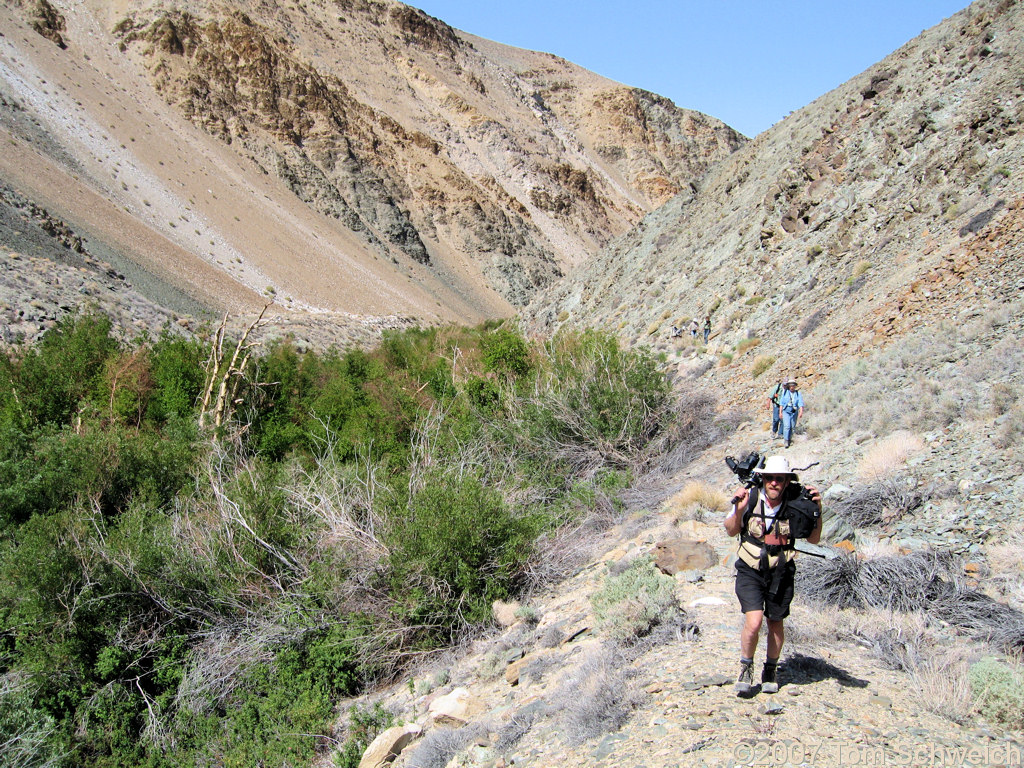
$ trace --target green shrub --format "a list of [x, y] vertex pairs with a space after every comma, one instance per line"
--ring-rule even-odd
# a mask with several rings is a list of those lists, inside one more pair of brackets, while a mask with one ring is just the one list
[[107, 358], [118, 351], [119, 345], [112, 336], [110, 319], [102, 316], [86, 315], [68, 315], [44, 334], [38, 345], [26, 354], [17, 373], [17, 387], [22, 408], [35, 424], [68, 424], [83, 401], [97, 394]]
[[1016, 729], [1024, 728], [1024, 674], [1019, 665], [1012, 666], [989, 657], [975, 663], [969, 668], [968, 675], [972, 693], [980, 713], [991, 721]]
[[520, 335], [505, 328], [500, 328], [483, 336], [481, 340], [481, 349], [484, 368], [485, 372], [494, 372], [507, 377], [514, 378], [524, 376], [531, 371], [528, 342]]
[[392, 583], [396, 598], [402, 601], [410, 615], [435, 626], [445, 633], [455, 628], [460, 614], [469, 622], [483, 622], [489, 618], [491, 602], [510, 597], [531, 551], [531, 543], [538, 532], [538, 520], [516, 515], [511, 511], [498, 491], [474, 477], [458, 479], [431, 475], [410, 500], [408, 512], [394, 523], [387, 536], [391, 552]]
[[657, 570], [649, 557], [639, 557], [629, 563], [626, 569], [619, 574], [607, 574], [603, 587], [591, 597], [591, 601], [598, 624], [612, 637], [619, 642], [630, 642], [647, 634], [658, 624], [669, 624], [680, 617], [680, 610], [674, 593], [675, 583], [673, 579]]
[[[542, 347], [489, 323], [482, 328], [394, 332], [377, 351], [301, 352], [287, 339], [256, 355], [233, 412], [236, 422], [211, 441], [198, 431], [196, 402], [204, 387], [208, 346], [166, 332], [154, 343], [117, 344], [105, 320], [82, 318], [64, 323], [23, 356], [0, 355], [0, 640], [6, 672], [31, 681], [32, 697], [0, 698], [0, 724], [41, 740], [38, 756], [70, 753], [82, 766], [309, 764], [330, 730], [333, 701], [397, 672], [415, 650], [451, 641], [471, 622], [490, 621], [492, 600], [512, 598], [526, 582], [541, 583], [534, 545], [540, 533], [595, 510], [608, 517], [621, 507], [620, 494], [649, 441], [662, 435], [672, 410], [667, 383], [649, 351], [621, 349], [613, 336], [597, 333], [567, 334]], [[21, 727], [39, 714], [37, 731]]]
[[668, 381], [647, 349], [622, 350], [614, 336], [594, 331], [581, 333], [561, 332], [545, 345], [539, 364], [540, 370], [534, 392], [521, 403], [526, 432], [515, 436], [533, 451], [551, 456], [560, 453], [583, 466], [592, 466], [591, 457], [624, 469], [637, 459], [644, 447], [661, 429], [669, 397]]
[[766, 371], [771, 368], [775, 361], [775, 357], [767, 355], [759, 355], [754, 361], [751, 371], [751, 375], [756, 378]]
[[8, 674], [0, 678], [0, 734], [4, 738], [0, 743], [0, 764], [11, 766], [43, 766], [59, 764], [60, 750], [53, 740], [56, 725], [52, 716], [34, 704], [31, 684], [21, 676]]
[[150, 415], [161, 422], [173, 416], [185, 417], [194, 413], [205, 382], [205, 363], [206, 351], [200, 342], [165, 332], [153, 346], [150, 356], [151, 373], [155, 390], [150, 402]]
[[498, 386], [492, 381], [475, 376], [469, 376], [466, 381], [464, 387], [467, 397], [472, 405], [485, 412], [492, 413], [499, 406], [501, 398]]

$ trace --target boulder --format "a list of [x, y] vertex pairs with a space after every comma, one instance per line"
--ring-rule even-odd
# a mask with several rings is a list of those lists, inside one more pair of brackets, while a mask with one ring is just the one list
[[843, 518], [830, 512], [826, 509], [823, 515], [823, 519], [821, 539], [823, 542], [836, 543], [843, 541], [848, 541], [852, 542], [856, 540], [856, 536], [855, 529]]
[[434, 700], [428, 708], [428, 713], [435, 724], [446, 724], [463, 725], [469, 722], [475, 714], [481, 711], [482, 707], [479, 701], [472, 696], [465, 687], [457, 687], [449, 693]]
[[714, 550], [709, 544], [688, 539], [678, 538], [657, 542], [654, 548], [654, 557], [656, 566], [665, 574], [674, 575], [683, 571], [702, 570], [715, 566], [717, 559]]
[[520, 607], [520, 603], [516, 602], [505, 602], [498, 600], [492, 604], [492, 610], [495, 621], [500, 627], [510, 627], [518, 621], [516, 614]]
[[403, 726], [395, 726], [384, 731], [375, 738], [365, 751], [360, 761], [358, 768], [379, 768], [390, 764], [402, 751], [411, 742], [421, 734], [422, 728], [414, 722]]

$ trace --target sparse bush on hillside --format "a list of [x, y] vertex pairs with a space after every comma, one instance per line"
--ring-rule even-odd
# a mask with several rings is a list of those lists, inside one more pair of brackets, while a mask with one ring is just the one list
[[701, 482], [689, 482], [673, 500], [677, 504], [682, 508], [691, 507], [696, 507], [705, 512], [724, 512], [728, 507], [726, 495], [719, 490]]
[[993, 438], [993, 445], [1000, 450], [1014, 449], [1019, 455], [1024, 444], [1024, 405], [1018, 404], [1005, 415], [1002, 423], [998, 428]]
[[499, 754], [505, 755], [531, 730], [538, 717], [537, 708], [529, 706], [512, 714], [499, 731], [494, 744], [495, 751]]
[[859, 260], [853, 267], [851, 271], [851, 278], [855, 280], [865, 274], [872, 266], [871, 262], [867, 260]]
[[984, 717], [1008, 727], [1017, 729], [1024, 728], [1024, 673], [1019, 662], [1010, 664], [991, 658], [986, 658], [971, 665], [968, 674], [971, 690], [975, 698], [977, 709]]
[[836, 502], [833, 506], [834, 513], [848, 522], [855, 528], [865, 528], [893, 523], [922, 505], [926, 499], [914, 479], [900, 476], [888, 475], [881, 477], [870, 483], [859, 486], [844, 498]]
[[674, 579], [658, 571], [648, 557], [640, 557], [630, 562], [623, 572], [607, 574], [602, 588], [592, 596], [591, 600], [599, 626], [617, 641], [624, 644], [633, 642], [647, 634], [656, 626], [678, 623], [681, 613], [674, 591]]
[[[815, 408], [808, 413], [807, 426], [822, 430], [841, 426], [851, 431], [868, 428], [879, 436], [899, 430], [921, 432], [950, 427], [987, 416], [990, 411], [989, 389], [997, 383], [1010, 381], [1024, 369], [1024, 347], [1005, 335], [993, 342], [990, 337], [997, 325], [1005, 322], [1006, 312], [1021, 312], [1024, 306], [1018, 302], [1013, 304], [996, 303], [983, 309], [975, 320], [961, 324], [941, 324], [937, 327], [928, 326], [895, 340], [883, 349], [848, 363], [814, 389]], [[851, 403], [871, 403], [871, 420], [865, 424], [862, 409], [851, 408]]]
[[868, 448], [858, 466], [858, 476], [869, 479], [877, 479], [887, 477], [900, 469], [912, 455], [922, 450], [924, 446], [922, 439], [917, 435], [904, 431], [899, 431], [877, 441]]
[[804, 339], [814, 331], [828, 315], [827, 308], [821, 307], [816, 310], [810, 315], [801, 321], [797, 330], [797, 334], [800, 339]]
[[566, 742], [574, 745], [619, 729], [628, 721], [634, 711], [643, 701], [643, 695], [632, 680], [634, 674], [627, 665], [627, 661], [621, 654], [602, 648], [594, 652], [569, 676], [552, 697], [560, 709], [561, 732]]
[[759, 345], [762, 341], [758, 338], [754, 337], [744, 339], [737, 343], [736, 348], [736, 352], [741, 354]]
[[1014, 405], [1021, 401], [1016, 388], [1004, 382], [997, 382], [991, 386], [990, 395], [993, 415], [999, 416], [1010, 411]]
[[958, 653], [950, 653], [946, 648], [940, 653], [915, 663], [909, 670], [917, 703], [924, 709], [961, 725], [968, 722], [974, 710], [971, 693], [968, 662]]
[[756, 378], [769, 369], [774, 363], [776, 358], [774, 356], [764, 355], [759, 355], [754, 361], [751, 370], [751, 377]]
[[994, 576], [993, 583], [1009, 600], [1019, 608], [1024, 607], [1024, 563], [1019, 554], [1024, 544], [1024, 533], [1017, 531], [1003, 533], [1004, 538], [1000, 541], [990, 543], [987, 548], [987, 561]]
[[455, 756], [465, 749], [472, 741], [487, 734], [480, 724], [472, 724], [459, 728], [434, 728], [417, 744], [406, 764], [410, 768], [445, 768]]
[[669, 404], [669, 408], [665, 414], [663, 428], [647, 449], [648, 458], [643, 468], [669, 473], [674, 472], [687, 464], [702, 451], [711, 445], [733, 426], [730, 420], [734, 414], [718, 414], [717, 401], [712, 393], [705, 389], [691, 386], [680, 390]]
[[1001, 649], [1017, 652], [1024, 647], [1024, 613], [967, 586], [962, 559], [949, 553], [925, 551], [904, 555], [888, 556], [859, 560], [852, 555], [842, 555], [832, 560], [807, 560], [797, 574], [798, 589], [813, 603], [843, 608], [868, 606], [879, 609], [904, 612], [925, 611], [931, 616], [968, 632], [977, 639], [989, 642]]

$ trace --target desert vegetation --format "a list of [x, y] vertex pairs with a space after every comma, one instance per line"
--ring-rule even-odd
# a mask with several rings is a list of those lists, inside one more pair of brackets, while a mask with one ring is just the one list
[[[936, 328], [926, 328], [912, 333], [882, 351], [854, 360], [830, 374], [828, 381], [815, 388], [816, 409], [808, 418], [808, 429], [840, 428], [851, 434], [861, 428], [883, 437], [898, 431], [926, 434], [966, 421], [995, 421], [994, 440], [997, 447], [1018, 453], [1024, 421], [1021, 393], [1016, 381], [1024, 363], [1024, 352], [1012, 337], [1001, 332], [1021, 309], [1020, 301], [994, 304], [968, 314], [959, 322], [945, 322]], [[869, 404], [867, 410], [851, 408], [851, 403]], [[931, 371], [928, 377], [914, 376], [914, 371]], [[942, 366], [934, 366], [934, 360], [943, 360]]]
[[[112, 766], [302, 764], [330, 747], [336, 702], [379, 681], [395, 679], [407, 665], [451, 644], [490, 619], [490, 602], [519, 595], [567, 572], [584, 558], [579, 532], [614, 522], [632, 478], [656, 465], [651, 454], [684, 456], [709, 438], [704, 419], [714, 404], [686, 405], [697, 425], [689, 429], [653, 359], [600, 333], [564, 334], [538, 345], [508, 327], [438, 328], [387, 334], [378, 349], [300, 353], [288, 340], [260, 350], [216, 336], [205, 342], [166, 332], [156, 339], [119, 340], [100, 316], [82, 315], [60, 321], [38, 344], [0, 355], [0, 573], [0, 641], [4, 670], [0, 685], [0, 720], [13, 738], [0, 748], [10, 764]], [[384, 712], [351, 712], [353, 744], [339, 750], [351, 760], [386, 720]]]

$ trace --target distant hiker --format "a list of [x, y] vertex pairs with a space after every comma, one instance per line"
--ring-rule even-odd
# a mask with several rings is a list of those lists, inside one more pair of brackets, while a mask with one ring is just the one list
[[704, 343], [707, 344], [711, 330], [711, 320], [710, 315], [707, 315], [704, 320], [703, 333]]
[[[756, 692], [753, 676], [753, 663], [762, 622], [767, 618], [767, 654], [761, 677], [761, 691], [767, 693], [778, 692], [776, 672], [785, 638], [784, 619], [788, 616], [794, 592], [796, 566], [791, 534], [803, 532], [802, 538], [815, 545], [821, 537], [821, 496], [816, 488], [807, 486], [808, 499], [800, 499], [796, 485], [798, 479], [784, 456], [768, 457], [763, 468], [756, 471], [764, 487], [752, 490], [744, 487], [735, 492], [735, 504], [723, 524], [729, 536], [742, 536], [737, 553], [735, 591], [745, 618], [741, 634], [741, 665], [735, 688], [738, 696], [748, 696]], [[817, 521], [798, 519], [808, 508]]]
[[696, 339], [697, 333], [699, 329], [699, 324], [696, 318], [692, 318], [690, 325], [691, 338]]
[[782, 438], [782, 425], [779, 404], [779, 399], [785, 388], [781, 379], [778, 379], [772, 389], [770, 390], [767, 402], [768, 407], [772, 414], [772, 439]]
[[[794, 416], [793, 425], [793, 429], [794, 435], [797, 431], [799, 418], [802, 414], [802, 408]], [[799, 383], [794, 383], [794, 389], [799, 396]], [[801, 397], [801, 403], [802, 401], [802, 395]]]
[[803, 397], [798, 390], [796, 380], [791, 378], [785, 382], [785, 389], [779, 398], [779, 408], [782, 419], [783, 434], [786, 448], [790, 447], [793, 433], [797, 419], [802, 416], [804, 405]]
[[679, 338], [682, 334], [682, 330], [675, 325], [672, 325], [671, 336], [673, 338]]

